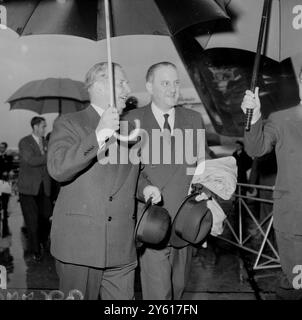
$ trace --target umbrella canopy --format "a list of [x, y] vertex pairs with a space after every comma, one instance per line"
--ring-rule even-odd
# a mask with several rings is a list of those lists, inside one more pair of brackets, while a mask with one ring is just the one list
[[[267, 32], [264, 36], [264, 48], [263, 53], [267, 56], [277, 61], [281, 61], [289, 57], [293, 56], [302, 51], [302, 4], [301, 0], [271, 0], [271, 5], [269, 18]], [[231, 0], [227, 6], [227, 10], [232, 18], [232, 28], [222, 28], [216, 33], [212, 34], [210, 38], [206, 36], [197, 37], [198, 42], [206, 49], [221, 47], [242, 49], [255, 52], [257, 48], [257, 44], [264, 0]]]
[[84, 109], [89, 102], [89, 98], [88, 93], [84, 86], [83, 82], [73, 80], [66, 78], [49, 78], [45, 79], [28, 82], [17, 90], [7, 101], [10, 105], [10, 110], [21, 109], [29, 110], [39, 114], [52, 113], [58, 112], [60, 114], [68, 113], [78, 111]]
[[[3, 1], [7, 11], [7, 26], [21, 35], [44, 34], [65, 34], [88, 38], [94, 40], [100, 40], [106, 38], [106, 33], [104, 0], [91, 0], [85, 1], [81, 0], [29, 0], [25, 1], [11, 0]], [[111, 0], [111, 16], [112, 36], [135, 35], [142, 34], [165, 35], [171, 36], [188, 27], [212, 20], [228, 18], [221, 4], [221, 0], [132, 0]]]

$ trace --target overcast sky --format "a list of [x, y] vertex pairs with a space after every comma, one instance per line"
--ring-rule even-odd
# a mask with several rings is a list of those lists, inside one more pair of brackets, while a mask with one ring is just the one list
[[[14, 32], [8, 29], [0, 31], [0, 141], [7, 141], [11, 147], [17, 147], [19, 139], [31, 132], [29, 124], [30, 119], [36, 114], [29, 111], [19, 110], [9, 111], [9, 104], [5, 102], [19, 87], [29, 81], [51, 77], [65, 77], [83, 81], [86, 72], [93, 64], [106, 59], [106, 47], [104, 41], [95, 42], [91, 40], [69, 36], [45, 35], [20, 37]], [[162, 36], [148, 36], [132, 36], [112, 38], [112, 50], [113, 60], [121, 64], [127, 72], [133, 92], [139, 97], [141, 104], [147, 102], [148, 96], [141, 93], [145, 93], [144, 78], [147, 68], [153, 63], [165, 60], [174, 62], [178, 67], [183, 88], [188, 90], [183, 90], [183, 97], [199, 100], [186, 71], [181, 62], [170, 38]], [[47, 114], [46, 118], [48, 123], [48, 131], [50, 131], [53, 120], [58, 114]]]

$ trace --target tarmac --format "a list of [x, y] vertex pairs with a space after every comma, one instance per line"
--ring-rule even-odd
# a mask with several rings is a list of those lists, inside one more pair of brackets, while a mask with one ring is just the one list
[[[281, 268], [276, 268], [253, 271], [253, 266], [256, 256], [252, 253], [243, 250], [219, 238], [210, 236], [207, 240], [207, 244], [205, 248], [201, 246], [197, 248], [192, 261], [190, 276], [183, 298], [185, 300], [278, 300], [275, 292], [281, 273]], [[50, 253], [45, 253], [42, 261], [36, 262], [31, 257], [26, 255], [27, 240], [22, 231], [23, 219], [17, 196], [12, 196], [9, 205], [9, 224], [11, 236], [4, 238], [0, 238], [0, 265], [5, 266], [7, 273], [7, 289], [0, 289], [0, 299], [31, 299], [35, 300], [56, 299], [61, 299], [59, 292], [55, 292], [58, 288], [58, 279], [55, 268], [54, 260]], [[138, 273], [135, 285], [135, 293], [137, 301], [141, 299], [141, 292]], [[258, 249], [262, 241], [258, 235], [251, 239], [251, 246]], [[233, 206], [228, 202], [224, 209], [229, 211], [227, 215], [234, 215]], [[230, 233], [226, 226], [223, 236], [230, 237]]]

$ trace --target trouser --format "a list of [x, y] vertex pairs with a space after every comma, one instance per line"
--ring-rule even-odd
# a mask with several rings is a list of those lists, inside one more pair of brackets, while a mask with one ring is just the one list
[[25, 224], [27, 229], [28, 234], [29, 246], [29, 250], [35, 253], [39, 253], [41, 244], [46, 244], [49, 236], [50, 228], [50, 223], [49, 219], [52, 214], [52, 205], [49, 197], [44, 194], [43, 183], [41, 186], [38, 195], [35, 196], [31, 195], [20, 194], [20, 202]]
[[192, 255], [192, 247], [188, 246], [184, 248], [178, 249], [169, 246], [162, 249], [158, 249], [147, 248], [140, 254], [140, 259], [142, 294], [144, 300], [179, 300], [181, 299], [187, 282], [190, 270]]
[[134, 300], [134, 283], [135, 269], [137, 265], [137, 261], [127, 264], [119, 266], [107, 268], [96, 268], [85, 266], [66, 263], [56, 260], [56, 268], [59, 279], [59, 289], [63, 292], [66, 298], [74, 289], [80, 291], [85, 300], [95, 300], [99, 299], [106, 300]]
[[7, 237], [5, 236], [9, 235], [8, 218], [8, 201], [9, 203], [10, 194], [4, 193], [2, 193], [0, 197], [1, 197], [2, 208], [3, 212], [2, 223], [2, 237]]

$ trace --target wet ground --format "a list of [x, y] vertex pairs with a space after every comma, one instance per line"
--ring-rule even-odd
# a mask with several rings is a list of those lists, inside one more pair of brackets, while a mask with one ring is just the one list
[[[239, 249], [219, 238], [209, 237], [206, 248], [197, 248], [193, 259], [189, 281], [183, 298], [187, 300], [276, 300], [275, 291], [281, 273], [280, 268], [253, 271], [252, 267], [255, 261], [256, 255]], [[7, 290], [0, 290], [0, 298], [22, 298], [26, 298], [43, 299], [53, 290], [58, 289], [58, 278], [55, 270], [54, 261], [50, 254], [46, 252], [42, 261], [36, 262], [31, 257], [26, 255], [26, 238], [22, 232], [23, 220], [18, 201], [15, 195], [11, 200], [9, 206], [10, 215], [9, 222], [11, 236], [0, 240], [0, 265], [6, 266], [7, 274]], [[262, 239], [258, 236], [249, 240], [251, 246], [258, 250]], [[136, 281], [136, 298], [140, 300], [141, 296], [139, 281]], [[231, 237], [227, 227], [223, 236]]]

